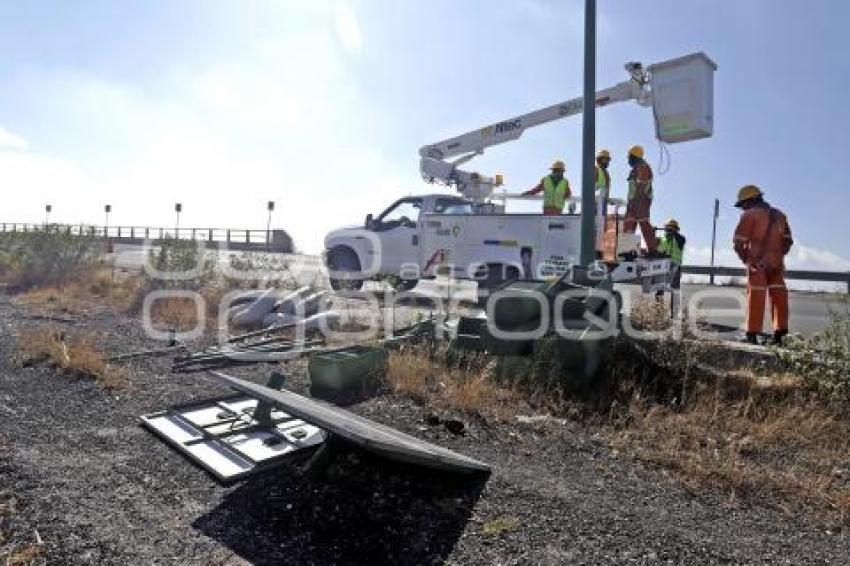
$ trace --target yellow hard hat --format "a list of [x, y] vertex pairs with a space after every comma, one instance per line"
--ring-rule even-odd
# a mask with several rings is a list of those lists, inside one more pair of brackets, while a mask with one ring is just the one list
[[559, 170], [564, 171], [565, 169], [565, 165], [563, 161], [561, 160], [558, 160], [554, 161], [550, 169], [553, 170]]
[[639, 158], [643, 158], [645, 153], [643, 147], [639, 145], [633, 145], [628, 152], [629, 155]]
[[734, 206], [739, 207], [746, 201], [755, 198], [763, 196], [763, 193], [760, 188], [755, 185], [744, 185], [738, 192], [736, 205]]
[[598, 152], [597, 157], [596, 155], [597, 160], [600, 159], [605, 158], [610, 160], [610, 154], [608, 150], [604, 149]]
[[674, 230], [678, 232], [680, 229], [679, 222], [675, 219], [671, 218], [667, 220], [668, 221], [664, 224], [664, 228]]

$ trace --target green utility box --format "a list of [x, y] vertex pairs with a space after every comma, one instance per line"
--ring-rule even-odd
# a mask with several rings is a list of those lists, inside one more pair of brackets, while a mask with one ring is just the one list
[[[597, 373], [604, 354], [611, 342], [610, 338], [600, 338], [599, 334], [606, 329], [605, 324], [611, 315], [616, 317], [612, 324], [618, 324], [622, 298], [613, 289], [613, 282], [609, 276], [601, 279], [578, 285], [561, 280], [551, 284], [544, 281], [527, 280], [510, 282], [499, 289], [511, 291], [513, 296], [500, 298], [493, 308], [493, 325], [504, 333], [532, 332], [540, 328], [545, 309], [548, 313], [548, 326], [545, 335], [554, 339], [555, 352], [552, 360], [568, 385], [579, 387], [590, 382]], [[492, 354], [506, 356], [506, 360], [540, 353], [541, 339], [527, 339], [519, 340], [496, 338], [485, 325], [480, 332], [485, 349]], [[554, 326], [558, 319], [566, 335], [556, 335]], [[592, 315], [603, 321], [595, 323], [584, 316]], [[510, 372], [515, 365], [508, 363], [501, 370]], [[560, 310], [559, 317], [554, 314], [556, 304]], [[564, 291], [570, 294], [558, 300]], [[613, 298], [613, 311], [609, 302]], [[546, 299], [541, 301], [540, 294]]]
[[385, 349], [358, 345], [314, 354], [309, 359], [308, 369], [311, 386], [311, 392], [330, 393], [361, 393], [365, 391], [373, 379], [384, 374], [386, 369], [388, 355]]

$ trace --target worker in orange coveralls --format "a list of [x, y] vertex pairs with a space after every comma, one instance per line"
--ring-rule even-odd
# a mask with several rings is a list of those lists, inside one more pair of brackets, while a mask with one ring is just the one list
[[653, 174], [651, 169], [644, 159], [644, 148], [638, 145], [630, 147], [628, 154], [628, 162], [631, 168], [628, 178], [628, 194], [627, 205], [623, 225], [624, 233], [634, 233], [639, 224], [649, 254], [654, 253], [657, 247], [657, 241], [654, 228], [650, 222], [650, 211], [653, 195], [653, 189], [652, 184]]
[[739, 190], [736, 206], [743, 210], [734, 235], [734, 250], [746, 266], [748, 275], [747, 284], [748, 299], [746, 321], [746, 341], [753, 344], [757, 343], [756, 338], [762, 329], [766, 297], [769, 293], [771, 305], [771, 315], [774, 331], [772, 343], [780, 345], [783, 338], [788, 332], [789, 311], [788, 294], [784, 279], [784, 257], [789, 251], [793, 243], [790, 227], [785, 214], [764, 201], [762, 192], [756, 185], [746, 185]]

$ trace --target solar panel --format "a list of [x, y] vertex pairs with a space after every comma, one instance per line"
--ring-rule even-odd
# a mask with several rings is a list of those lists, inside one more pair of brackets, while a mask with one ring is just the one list
[[490, 467], [485, 463], [419, 439], [352, 413], [341, 408], [288, 391], [277, 390], [215, 371], [209, 371], [211, 376], [246, 396], [269, 403], [287, 414], [300, 419], [350, 442], [364, 449], [394, 460], [436, 469], [466, 474], [490, 471]]

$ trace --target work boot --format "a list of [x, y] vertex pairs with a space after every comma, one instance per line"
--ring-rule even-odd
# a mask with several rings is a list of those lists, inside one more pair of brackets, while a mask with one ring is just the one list
[[759, 345], [757, 339], [758, 333], [754, 332], [747, 332], [745, 337], [742, 341], [742, 342], [755, 345]]
[[781, 346], [783, 338], [788, 334], [788, 330], [775, 330], [772, 339], [771, 344], [777, 346]]

